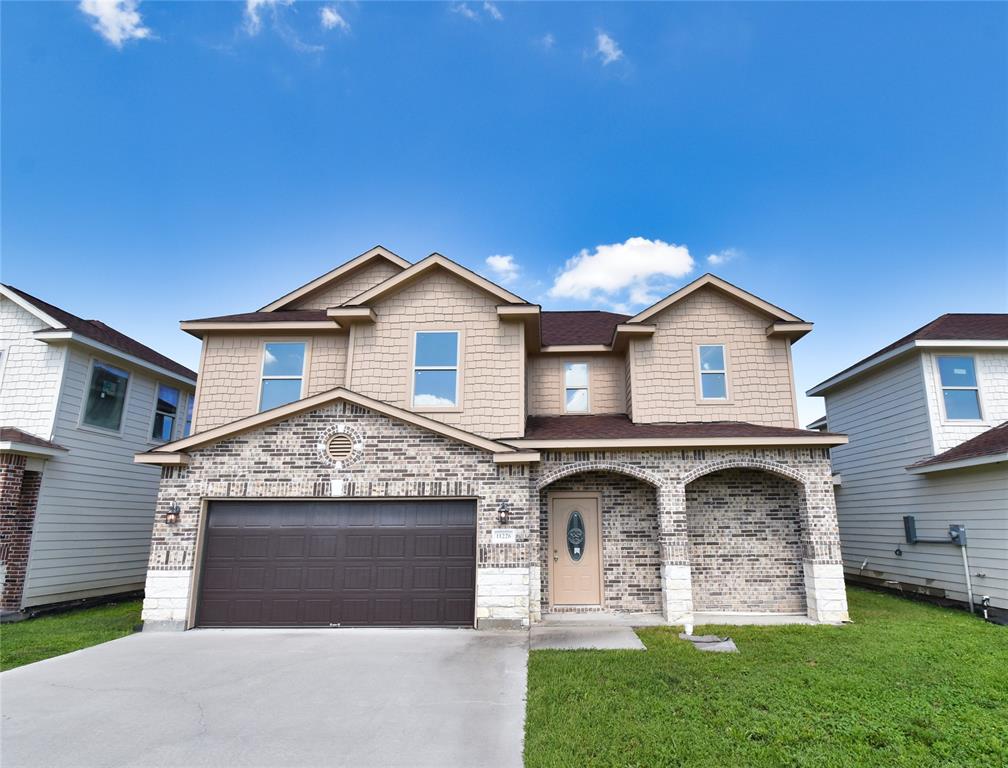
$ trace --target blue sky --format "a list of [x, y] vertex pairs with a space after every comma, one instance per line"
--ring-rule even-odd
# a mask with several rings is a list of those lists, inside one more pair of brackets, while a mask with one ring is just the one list
[[[2, 279], [83, 316], [99, 318], [195, 368], [199, 343], [177, 329], [177, 320], [253, 309], [379, 242], [412, 261], [436, 251], [488, 274], [544, 308], [638, 308], [658, 291], [673, 289], [709, 270], [817, 324], [794, 349], [800, 391], [945, 311], [1008, 311], [1008, 4], [583, 4], [159, 3], [134, 4], [2, 3]], [[822, 412], [821, 400], [799, 397], [805, 422]]]

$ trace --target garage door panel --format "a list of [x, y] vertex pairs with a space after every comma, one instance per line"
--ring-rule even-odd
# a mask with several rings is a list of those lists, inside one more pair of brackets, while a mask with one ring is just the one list
[[209, 509], [201, 577], [197, 622], [205, 626], [447, 625], [471, 627], [474, 617], [475, 571], [475, 504], [467, 501], [373, 501], [358, 502], [338, 501], [275, 501], [213, 502]]

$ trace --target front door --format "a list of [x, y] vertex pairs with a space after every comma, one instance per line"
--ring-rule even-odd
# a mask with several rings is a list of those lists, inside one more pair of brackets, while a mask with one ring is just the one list
[[554, 605], [601, 605], [601, 563], [598, 498], [593, 496], [577, 497], [559, 496], [552, 499], [551, 529], [552, 565], [552, 601]]

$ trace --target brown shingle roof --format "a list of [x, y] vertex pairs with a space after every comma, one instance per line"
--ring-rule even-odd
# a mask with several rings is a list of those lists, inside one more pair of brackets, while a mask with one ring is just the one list
[[259, 322], [308, 321], [323, 321], [328, 319], [326, 310], [295, 310], [261, 311], [203, 318], [185, 321], [183, 322], [240, 322], [255, 323]]
[[892, 343], [835, 374], [830, 379], [840, 376], [857, 367], [904, 345], [912, 341], [921, 340], [1008, 340], [1008, 314], [988, 313], [949, 313], [941, 316]]
[[525, 439], [609, 439], [664, 438], [795, 437], [819, 437], [832, 434], [816, 431], [759, 425], [742, 422], [696, 422], [635, 424], [624, 414], [601, 415], [533, 416], [528, 418], [526, 424]]
[[999, 454], [1000, 453], [1008, 453], [1008, 422], [1004, 422], [963, 443], [933, 457], [913, 463], [909, 468], [916, 468]]
[[0, 426], [0, 442], [16, 442], [34, 446], [57, 450], [66, 451], [67, 449], [50, 441], [43, 439], [13, 427]]
[[616, 325], [627, 321], [631, 316], [603, 311], [542, 311], [540, 316], [542, 346], [593, 344], [611, 344]]
[[71, 331], [189, 379], [195, 380], [197, 376], [196, 372], [183, 366], [130, 337], [97, 320], [86, 320], [35, 297], [7, 284], [6, 287], [31, 304], [60, 323]]

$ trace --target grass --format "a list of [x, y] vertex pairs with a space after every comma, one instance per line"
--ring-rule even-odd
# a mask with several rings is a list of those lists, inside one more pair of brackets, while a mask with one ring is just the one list
[[106, 642], [132, 633], [140, 620], [141, 601], [137, 600], [82, 609], [11, 623], [0, 624], [0, 672], [26, 664]]
[[1008, 628], [990, 625], [963, 613], [864, 590], [848, 589], [852, 624], [841, 627], [704, 627], [700, 632], [733, 636], [741, 654], [701, 653], [677, 638], [678, 628], [638, 629], [648, 651], [535, 651], [530, 656], [525, 758], [527, 768], [602, 766], [651, 767], [860, 766], [1008, 766]]

